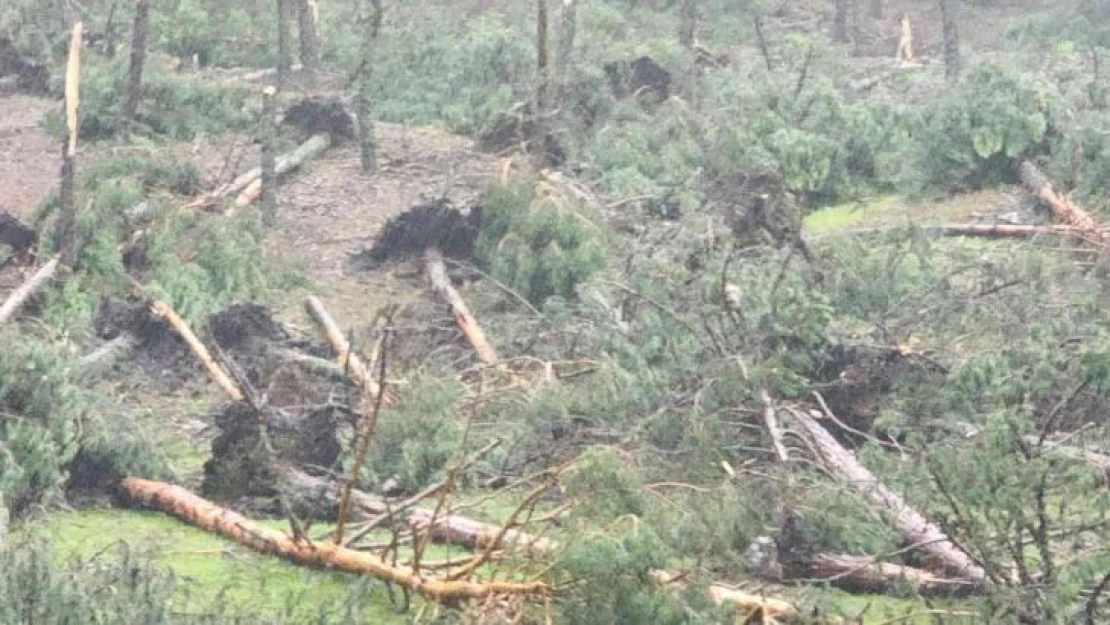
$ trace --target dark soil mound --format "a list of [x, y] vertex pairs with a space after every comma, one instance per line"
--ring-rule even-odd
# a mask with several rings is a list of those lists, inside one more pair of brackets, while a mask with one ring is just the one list
[[33, 95], [46, 95], [49, 91], [49, 73], [46, 66], [26, 59], [18, 50], [9, 34], [5, 32], [0, 32], [0, 79], [14, 77], [14, 84], [17, 91]]
[[212, 444], [212, 458], [205, 463], [202, 490], [206, 495], [225, 500], [247, 498], [254, 500], [275, 497], [278, 492], [277, 476], [273, 467], [275, 462], [330, 468], [334, 466], [339, 458], [341, 449], [337, 431], [344, 413], [339, 408], [328, 406], [301, 413], [287, 410], [268, 410], [265, 416], [267, 436], [272, 449], [267, 448], [262, 438], [258, 413], [244, 403], [227, 404], [215, 419], [220, 432]]
[[168, 371], [190, 371], [197, 368], [196, 364], [190, 362], [191, 357], [183, 340], [165, 323], [151, 314], [146, 304], [135, 299], [124, 299], [109, 297], [102, 302], [93, 325], [95, 336], [109, 341], [125, 333], [130, 334], [140, 341], [135, 353], [135, 361], [151, 375], [161, 377]]
[[[21, 263], [29, 260], [38, 237], [37, 232], [33, 229], [26, 226], [15, 217], [6, 211], [0, 211], [0, 246], [9, 247], [11, 256], [8, 260], [13, 260]], [[4, 260], [1, 256], [0, 261]]]
[[672, 74], [646, 55], [635, 59], [622, 59], [608, 63], [604, 66], [604, 70], [609, 80], [610, 87], [616, 97], [621, 98], [631, 95], [650, 94], [658, 101], [666, 100], [671, 94]]
[[354, 256], [353, 262], [361, 268], [372, 269], [386, 261], [418, 257], [429, 247], [436, 247], [447, 257], [459, 260], [469, 260], [473, 258], [473, 246], [480, 230], [481, 210], [476, 205], [466, 215], [445, 199], [418, 205], [392, 219], [384, 225], [372, 247]]
[[336, 141], [340, 138], [351, 139], [355, 137], [355, 125], [354, 118], [339, 99], [334, 98], [311, 96], [293, 105], [285, 111], [282, 122], [294, 126], [306, 135], [311, 135], [321, 133], [329, 133]]

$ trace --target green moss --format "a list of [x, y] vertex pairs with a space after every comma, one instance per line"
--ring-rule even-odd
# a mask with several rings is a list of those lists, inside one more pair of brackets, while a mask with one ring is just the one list
[[863, 203], [855, 202], [832, 206], [815, 211], [807, 216], [803, 223], [803, 230], [810, 235], [819, 235], [835, 233], [854, 228], [864, 227], [869, 220], [894, 210], [898, 204], [898, 197], [890, 195], [881, 197], [872, 201]]

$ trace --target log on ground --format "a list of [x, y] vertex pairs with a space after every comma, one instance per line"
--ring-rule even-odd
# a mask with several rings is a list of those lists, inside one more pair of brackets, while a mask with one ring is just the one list
[[391, 565], [377, 556], [324, 542], [314, 543], [304, 539], [296, 540], [280, 532], [216, 505], [180, 487], [164, 483], [130, 477], [123, 480], [122, 487], [131, 501], [141, 506], [166, 512], [201, 529], [222, 535], [258, 552], [278, 556], [300, 565], [323, 569], [334, 569], [350, 573], [371, 575], [386, 582], [404, 586], [426, 597], [443, 602], [484, 598], [495, 595], [522, 595], [541, 598], [549, 593], [548, 584], [541, 582], [514, 583], [502, 582], [445, 581], [424, 577]]

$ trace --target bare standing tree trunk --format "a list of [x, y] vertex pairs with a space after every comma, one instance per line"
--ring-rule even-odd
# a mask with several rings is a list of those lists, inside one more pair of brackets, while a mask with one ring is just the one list
[[368, 174], [376, 171], [376, 146], [373, 127], [371, 79], [373, 69], [377, 38], [383, 21], [383, 9], [381, 0], [369, 0], [369, 12], [368, 19], [369, 31], [364, 44], [364, 55], [357, 78], [359, 84], [358, 89], [357, 117], [359, 125], [360, 159], [363, 172]]
[[761, 55], [765, 62], [766, 67], [768, 71], [774, 71], [774, 66], [768, 42], [765, 35], [764, 28], [763, 18], [758, 8], [756, 7], [753, 20], [757, 42]]
[[537, 84], [535, 97], [534, 130], [533, 143], [536, 147], [537, 154], [541, 167], [547, 164], [547, 150], [549, 106], [549, 73], [548, 50], [548, 11], [547, 0], [537, 0], [537, 26], [536, 43], [537, 65]]
[[683, 0], [681, 7], [679, 40], [681, 45], [691, 50], [695, 45], [697, 25], [698, 9], [696, 0]]
[[259, 125], [261, 156], [261, 196], [260, 201], [263, 223], [268, 226], [272, 225], [276, 221], [277, 205], [276, 141], [275, 108], [276, 88], [272, 86], [266, 86], [263, 91], [262, 118]]
[[150, 7], [150, 0], [137, 0], [132, 36], [129, 75], [128, 89], [124, 106], [124, 116], [129, 119], [135, 118], [141, 98], [142, 90], [142, 81], [149, 29]]
[[292, 56], [289, 17], [290, 19], [290, 9], [289, 0], [276, 0], [277, 7], [278, 49], [278, 59], [277, 64], [278, 86], [284, 86], [287, 82], [292, 66]]
[[871, 0], [870, 5], [870, 14], [873, 19], [883, 19], [885, 15], [885, 8], [883, 0]]
[[557, 63], [561, 78], [562, 87], [565, 92], [570, 79], [572, 62], [575, 44], [577, 24], [577, 0], [563, 0], [563, 5], [557, 53]]
[[949, 79], [957, 78], [961, 69], [961, 58], [957, 22], [957, 16], [959, 0], [937, 0], [941, 11], [944, 48], [945, 76]]
[[306, 73], [315, 72], [319, 65], [320, 45], [317, 28], [317, 13], [315, 0], [296, 0], [297, 4], [299, 26], [301, 61]]
[[71, 267], [76, 259], [78, 245], [75, 227], [76, 223], [75, 172], [79, 117], [80, 56], [83, 36], [83, 23], [77, 22], [73, 27], [66, 72], [64, 98], [67, 134], [63, 146], [63, 159], [60, 184], [60, 204], [57, 231], [58, 250], [64, 263]]
[[848, 0], [835, 0], [834, 5], [834, 11], [833, 30], [832, 37], [835, 42], [844, 43], [848, 42]]

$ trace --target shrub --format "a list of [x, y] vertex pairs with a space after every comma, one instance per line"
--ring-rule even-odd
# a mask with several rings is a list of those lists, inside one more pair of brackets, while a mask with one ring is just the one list
[[516, 289], [531, 302], [541, 306], [550, 297], [572, 298], [576, 287], [604, 265], [606, 254], [606, 238], [603, 227], [581, 202], [551, 185], [543, 183], [535, 186], [525, 185], [492, 188], [485, 195], [482, 207], [482, 229], [474, 248], [479, 259], [495, 277]]

